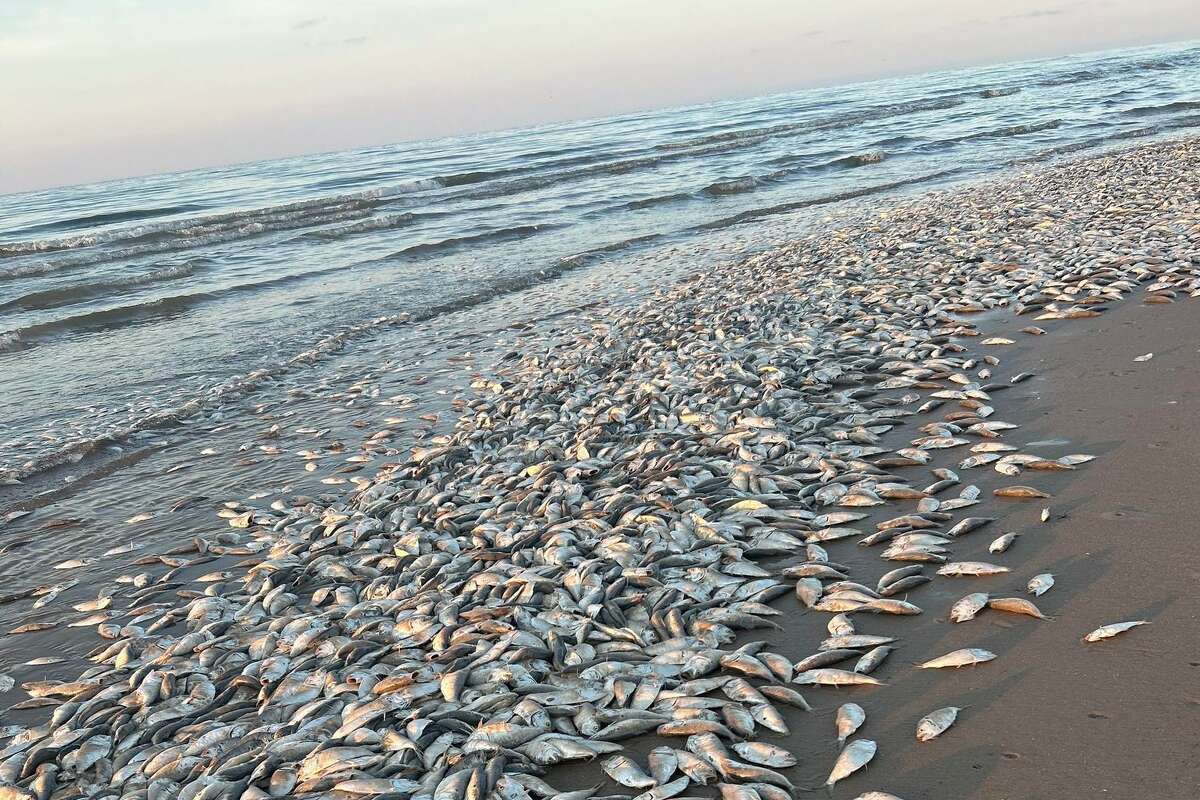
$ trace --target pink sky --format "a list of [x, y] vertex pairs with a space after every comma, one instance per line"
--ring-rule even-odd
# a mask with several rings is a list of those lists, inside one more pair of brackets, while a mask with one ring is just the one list
[[6, 0], [0, 7], [0, 91], [7, 108], [0, 125], [0, 192], [558, 121], [936, 69], [1200, 37], [1200, 3], [1195, 0], [902, 0], [454, 0], [95, 0]]

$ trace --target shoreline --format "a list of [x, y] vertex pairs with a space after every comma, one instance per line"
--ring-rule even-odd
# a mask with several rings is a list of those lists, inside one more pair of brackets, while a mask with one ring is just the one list
[[[741, 528], [743, 537], [764, 526], [790, 532], [792, 537], [813, 532], [811, 526], [794, 526], [787, 519], [805, 521], [798, 511], [810, 516], [839, 508], [816, 509], [795, 502], [797, 489], [790, 484], [804, 481], [793, 476], [810, 474], [813, 467], [801, 457], [805, 447], [828, 448], [826, 458], [835, 454], [850, 462], [876, 459], [886, 452], [855, 457], [847, 442], [871, 442], [874, 436], [887, 451], [903, 447], [920, 435], [915, 426], [933, 422], [952, 407], [910, 417], [875, 416], [874, 426], [888, 427], [900, 422], [892, 431], [860, 432], [873, 424], [855, 420], [855, 416], [886, 409], [916, 410], [917, 402], [901, 402], [900, 395], [916, 391], [915, 382], [931, 380], [928, 375], [903, 388], [864, 391], [895, 370], [881, 370], [893, 348], [912, 351], [914, 365], [946, 362], [946, 376], [936, 382], [944, 389], [952, 388], [947, 376], [959, 372], [973, 374], [986, 365], [962, 367], [963, 354], [953, 351], [961, 346], [974, 355], [997, 355], [1002, 362], [990, 368], [995, 378], [979, 378], [981, 383], [1008, 378], [1037, 362], [1041, 352], [1048, 365], [1063, 371], [1068, 363], [1087, 363], [1098, 369], [1103, 359], [1122, 353], [1130, 342], [1121, 338], [1122, 326], [1136, 316], [1148, 342], [1161, 341], [1162, 320], [1170, 320], [1169, 332], [1195, 330], [1185, 318], [1186, 293], [1196, 288], [1196, 259], [1191, 257], [1200, 252], [1194, 187], [1173, 184], [1200, 160], [1200, 144], [1195, 139], [1142, 147], [1062, 166], [1054, 166], [1035, 174], [1032, 181], [1051, 185], [1027, 188], [1024, 195], [1014, 179], [901, 202], [872, 226], [827, 236], [810, 234], [794, 244], [748, 259], [739, 269], [712, 274], [696, 273], [679, 288], [644, 304], [639, 310], [618, 309], [609, 329], [591, 334], [605, 349], [570, 350], [571, 331], [552, 338], [564, 346], [551, 345], [536, 362], [518, 361], [507, 371], [502, 391], [530, 390], [524, 402], [534, 404], [535, 398], [556, 397], [561, 413], [577, 415], [571, 423], [573, 434], [545, 450], [517, 447], [522, 442], [548, 436], [545, 419], [537, 423], [515, 404], [506, 412], [479, 410], [491, 407], [485, 402], [477, 411], [498, 416], [500, 427], [478, 427], [476, 458], [500, 473], [508, 470], [505, 458], [525, 467], [508, 473], [510, 479], [542, 463], [612, 461], [605, 455], [638, 442], [653, 444], [643, 460], [626, 454], [619, 474], [644, 494], [645, 517], [622, 523], [626, 536], [660, 536], [647, 552], [675, 548], [676, 554], [705, 551], [696, 541], [668, 543], [656, 529], [672, 530], [679, 518], [661, 502], [684, 484], [662, 482], [654, 477], [637, 477], [638, 468], [649, 476], [667, 470], [679, 482], [682, 475], [700, 476], [703, 472], [680, 472], [687, 459], [669, 455], [689, 452], [683, 448], [705, 441], [704, 448], [725, 437], [712, 434], [737, 432], [734, 441], [719, 445], [720, 456], [709, 455], [720, 466], [714, 468], [721, 475], [732, 462], [771, 464], [774, 459], [785, 469], [772, 480], [777, 491], [763, 484], [742, 498], [764, 503], [774, 511], [751, 508], [734, 513], [728, 524]], [[1045, 661], [1068, 662], [1081, 671], [1090, 658], [1094, 666], [1100, 657], [1078, 642], [1078, 637], [1100, 624], [1119, 620], [1097, 616], [1085, 623], [1084, 608], [1098, 599], [1092, 591], [1085, 597], [1069, 578], [1113, 579], [1119, 570], [1091, 571], [1086, 562], [1075, 562], [1083, 532], [1077, 526], [1099, 524], [1087, 509], [1085, 492], [1095, 494], [1119, 473], [1114, 455], [1129, 445], [1088, 435], [1088, 426], [1057, 406], [1065, 407], [1103, 396], [1112, 383], [1075, 374], [1066, 385], [1052, 383], [1049, 374], [995, 394], [995, 415], [987, 418], [1023, 424], [1015, 430], [1001, 432], [1000, 441], [1017, 443], [1056, 438], [1057, 433], [1072, 430], [1070, 450], [1045, 454], [1050, 458], [1079, 451], [1098, 455], [1097, 460], [1074, 471], [1047, 473], [1029, 471], [1009, 480], [989, 468], [959, 471], [963, 486], [977, 481], [984, 492], [977, 507], [955, 512], [954, 520], [964, 516], [1000, 516], [986, 530], [953, 542], [954, 558], [1013, 563], [1014, 574], [989, 578], [938, 578], [916, 589], [909, 596], [925, 613], [914, 617], [855, 614], [863, 631], [901, 636], [901, 646], [879, 670], [890, 686], [855, 690], [797, 687], [821, 713], [851, 699], [867, 708], [868, 722], [862, 735], [879, 742], [879, 755], [861, 772], [849, 778], [835, 790], [838, 798], [873, 788], [888, 789], [909, 800], [922, 797], [1002, 797], [997, 792], [1011, 791], [1015, 797], [1093, 797], [1104, 780], [1116, 781], [1110, 791], [1156, 790], [1156, 796], [1172, 797], [1182, 784], [1165, 782], [1175, 778], [1191, 781], [1187, 775], [1161, 775], [1183, 761], [1183, 749], [1172, 763], [1161, 755], [1165, 744], [1154, 740], [1132, 748], [1123, 736], [1096, 734], [1089, 741], [1092, 749], [1111, 747], [1112, 758], [1097, 760], [1112, 771], [1097, 770], [1096, 761], [1066, 772], [1045, 756], [1012, 743], [1020, 730], [1032, 740], [1051, 746], [1062, 731], [1053, 721], [1023, 731], [1031, 717], [1005, 713], [1004, 700], [1024, 708], [1024, 715], [1036, 710], [1027, 699], [1023, 705], [1015, 703], [1019, 691], [1029, 681], [1043, 700], [1054, 698], [1060, 704], [1093, 699], [1086, 693], [1070, 695], [1069, 687], [1036, 678], [1052, 669]], [[1124, 223], [1131, 230], [1127, 239], [1114, 238], [1112, 251], [1131, 247], [1132, 252], [1104, 265], [1102, 248], [1082, 235], [1075, 254], [1083, 266], [1099, 257], [1090, 279], [1114, 286], [1105, 271], [1127, 272], [1137, 264], [1136, 249], [1161, 246], [1161, 250], [1189, 255], [1191, 267], [1165, 277], [1180, 287], [1174, 305], [1146, 305], [1144, 308], [1133, 301], [1140, 293], [1131, 284], [1128, 298], [1099, 316], [1069, 321], [1033, 322], [1049, 329], [1045, 337], [1016, 332], [1037, 315], [1011, 317], [1002, 281], [1026, 279], [1016, 269], [1006, 266], [1018, 258], [1033, 259], [1028, 286], [1042, 280], [1047, 287], [1057, 279], [1053, 248], [1065, 249], [1061, 240], [1080, 234], [1085, 223], [1078, 218], [1090, 212], [1090, 220], [1104, 226]], [[1059, 582], [1038, 604], [1055, 619], [1053, 622], [992, 613], [964, 625], [938, 625], [954, 599], [970, 591], [1004, 590], [1008, 594], [1019, 594], [1016, 568], [1023, 579], [1048, 569], [1033, 569], [1033, 563], [1061, 570]], [[421, 509], [413, 493], [412, 529], [429, 532], [419, 547], [422, 555], [438, 553], [438, 542], [457, 530], [461, 542], [446, 553], [497, 553], [476, 563], [477, 573], [506, 564], [514, 544], [524, 540], [501, 524], [470, 516], [464, 518], [480, 526], [475, 545], [466, 533], [472, 526], [455, 522], [462, 512]], [[1163, 197], [1140, 204], [1138, 215], [1099, 206], [1088, 196], [1080, 197], [1094, 206], [1037, 211], [1038, 199], [1053, 196], [1054, 180], [1076, 188], [1088, 185], [1087, 177], [1121, 179], [1115, 170], [1126, 169], [1126, 176], [1146, 173], [1158, 182], [1147, 181], [1155, 190], [1174, 191], [1177, 197], [1191, 198], [1191, 205], [1161, 206]], [[620, 629], [619, 620], [644, 631], [648, 620], [639, 619], [636, 598], [655, 596], [656, 588], [682, 579], [673, 573], [657, 574], [652, 560], [648, 565], [614, 552], [599, 557], [619, 566], [625, 583], [610, 600], [617, 607], [596, 610], [593, 629], [598, 637], [586, 646], [595, 648], [603, 640], [619, 641], [608, 628]], [[784, 771], [797, 787], [820, 784], [836, 756], [832, 743], [832, 722], [827, 714], [792, 713], [779, 704], [779, 709], [792, 735], [765, 735], [762, 739], [792, 749], [800, 757], [800, 767]], [[1134, 584], [1116, 579], [1117, 599], [1095, 609], [1133, 620], [1141, 612], [1156, 624], [1100, 646], [1108, 651], [1134, 656], [1133, 663], [1147, 663], [1148, 653], [1140, 650], [1152, 644], [1182, 658], [1186, 630], [1175, 630], [1161, 618], [1173, 609], [1169, 604], [1149, 609], [1130, 594]], [[749, 641], [767, 640], [767, 651], [777, 651], [793, 662], [811, 651], [825, 634], [823, 628], [830, 615], [811, 612], [797, 617], [792, 611], [799, 605], [787, 585], [788, 594], [771, 600], [772, 607], [784, 610], [783, 636], [762, 629], [741, 635], [732, 643], [714, 641], [704, 645], [728, 651]], [[234, 534], [243, 538], [229, 549], [223, 561], [195, 564], [172, 577], [182, 582], [241, 559], [263, 559], [251, 552], [235, 552], [248, 542], [272, 540], [264, 527], [284, 525], [280, 521], [285, 513], [308, 519], [310, 524], [329, 517], [313, 508], [302, 511], [255, 510], [248, 518], [249, 538], [235, 528]], [[378, 485], [349, 504], [343, 499], [338, 506], [353, 512], [373, 505], [367, 499], [374, 491], [383, 501], [396, 487], [442, 484], [447, 481], [438, 474], [462, 464], [450, 452], [438, 453], [436, 449], [454, 444], [433, 440], [424, 460], [441, 458], [432, 468], [422, 461], [411, 462], [393, 473], [393, 490], [384, 490]], [[982, 207], [1010, 217], [1011, 224], [1002, 228], [944, 231], [946, 223], [938, 217], [974, 193], [991, 190], [1007, 195], [1008, 206], [980, 204]], [[831, 560], [847, 566], [850, 579], [872, 586], [879, 573], [902, 564], [880, 561], [877, 549], [857, 547], [850, 538], [826, 544]], [[949, 676], [933, 671], [914, 674], [909, 665], [957, 647], [987, 646], [1001, 657], [995, 662]], [[912, 741], [911, 724], [926, 711], [957, 701], [966, 708], [956, 726], [935, 742], [918, 744]], [[274, 567], [296, 600], [278, 611], [323, 618], [334, 630], [340, 625], [337, 616], [308, 605], [313, 590], [321, 588], [290, 567]], [[1044, 488], [1055, 496], [1047, 504], [1069, 512], [1065, 520], [1055, 516], [1045, 526], [1034, 519], [1042, 503], [1008, 500], [989, 496], [994, 485], [1029, 483]], [[1124, 376], [1160, 375], [1160, 369], [1179, 369], [1162, 377], [1160, 386], [1174, 390], [1186, 389], [1187, 362], [1161, 358], [1132, 364], [1128, 358], [1120, 366]], [[901, 479], [909, 479], [915, 486], [933, 480], [928, 477], [928, 468], [950, 465], [969, 454], [967, 446], [931, 451], [936, 458], [928, 464], [886, 468]], [[553, 500], [542, 495], [544, 509], [522, 523], [537, 532], [561, 524], [564, 520], [589, 518], [580, 508], [562, 508], [565, 488], [559, 488], [558, 510]], [[352, 585], [371, 584], [372, 563], [385, 563], [404, 578], [412, 557], [391, 559], [378, 551], [364, 562], [354, 546], [340, 553], [359, 572]], [[179, 619], [162, 633], [139, 635], [129, 644], [135, 662], [179, 641], [186, 629]], [[551, 782], [563, 789], [595, 782], [599, 760], [586, 768], [553, 771]], [[871, 517], [848, 523], [869, 533], [871, 523], [913, 511], [911, 500], [861, 510], [876, 511]], [[989, 556], [987, 542], [1003, 529], [1025, 532], [1004, 556]], [[751, 378], [764, 381], [751, 391], [762, 391], [764, 385], [780, 407], [760, 409], [761, 397], [752, 403], [728, 387], [755, 386]], [[554, 564], [541, 552], [531, 563], [512, 564], [502, 583], [518, 587], [523, 570]], [[556, 380], [550, 374], [534, 374], [549, 363], [563, 375], [585, 375], [602, 365], [601, 382], [572, 383], [570, 379]], [[1159, 771], [1140, 775], [1136, 783], [1121, 777], [1130, 765], [1120, 758], [1136, 755], [1147, 768], [1158, 758]], [[581, 552], [585, 542], [595, 548], [597, 541], [582, 528], [570, 534], [575, 538], [556, 547]], [[721, 398], [716, 412], [677, 403], [678, 397]], [[243, 625], [233, 614], [233, 603], [228, 608], [214, 602], [217, 617], [213, 622], [228, 627]], [[1103, 411], [1092, 418], [1093, 427], [1113, 418], [1121, 404], [1112, 399], [1099, 404]], [[738, 494], [726, 492], [710, 513], [723, 520]], [[801, 560], [781, 553], [769, 560], [755, 559], [772, 571]], [[689, 343], [690, 350], [653, 333], [676, 326]], [[1172, 683], [1152, 684], [1157, 690], [1186, 681], [1188, 666], [1161, 675]], [[985, 337], [970, 336], [972, 312], [992, 309], [979, 329]], [[1177, 585], [1189, 574], [1180, 563], [1169, 559], [1159, 568], [1172, 571]], [[939, 231], [956, 241], [926, 235], [922, 240], [899, 237], [900, 231]], [[988, 336], [1005, 335], [1017, 342], [1016, 346], [983, 346], [980, 342]], [[708, 567], [717, 570], [744, 560], [726, 548], [717, 563]], [[232, 596], [244, 592], [235, 575], [216, 585]], [[623, 742], [644, 767], [642, 738]], [[777, 413], [773, 425], [737, 423], [749, 417], [763, 418], [764, 413]], [[1111, 519], [1110, 548], [1119, 544], [1121, 517]], [[537, 484], [537, 471], [512, 482], [514, 489]], [[484, 606], [503, 605], [496, 593], [484, 592], [478, 602]], [[171, 669], [185, 669], [189, 656], [183, 652], [162, 663], [181, 662]], [[540, 680], [547, 681], [556, 675], [560, 680], [571, 672], [552, 667]], [[839, 417], [830, 404], [835, 400], [856, 411]], [[1187, 465], [1186, 448], [1176, 454], [1177, 476]], [[1156, 209], [1163, 231], [1149, 225], [1135, 230], [1134, 221], [1158, 224], [1151, 216]], [[766, 377], [782, 369], [796, 375], [796, 381]], [[428, 643], [412, 643], [404, 636], [397, 643], [420, 652]], [[312, 546], [312, 537], [293, 539], [302, 553]], [[127, 665], [101, 679], [110, 681], [137, 667]], [[577, 403], [571, 400], [574, 391], [590, 392], [589, 402]], [[553, 585], [532, 592], [540, 600], [554, 595]], [[423, 581], [447, 580], [438, 570], [422, 574]], [[259, 565], [247, 586], [260, 585], [264, 569]], [[320, 658], [300, 658], [305, 672], [320, 663]], [[777, 445], [795, 447], [793, 460], [785, 452], [771, 455]], [[942, 269], [906, 265], [941, 260]], [[623, 406], [613, 413], [610, 397], [624, 397]], [[656, 420], [654, 426], [637, 422], [639, 412]], [[875, 398], [891, 398], [881, 406], [862, 406]], [[390, 499], [393, 509], [402, 512], [408, 502]], [[576, 644], [576, 656], [586, 662], [587, 648]], [[821, 262], [830, 253], [842, 253], [842, 261]], [[1145, 673], [1125, 673], [1126, 680], [1145, 680]], [[1179, 168], [1173, 177], [1170, 164], [1157, 163], [1172, 157]], [[989, 719], [1004, 720], [1000, 730], [989, 729]], [[670, 684], [680, 679], [665, 669], [662, 677]], [[468, 749], [454, 763], [472, 763]], [[872, 342], [878, 353], [859, 347], [859, 341]], [[709, 794], [711, 789], [690, 788], [685, 794]], [[761, 432], [784, 429], [783, 440]], [[1096, 183], [1120, 198], [1119, 187]], [[339, 585], [340, 578], [325, 575], [325, 585]], [[450, 503], [459, 507], [488, 502], [475, 498], [472, 502]], [[601, 794], [619, 793], [620, 787], [609, 784]], [[203, 592], [205, 583], [178, 587]], [[863, 398], [852, 398], [844, 393], [864, 389]], [[1159, 476], [1143, 458], [1140, 469]], [[684, 490], [680, 496], [697, 502], [697, 494]], [[1035, 395], [1044, 392], [1054, 398], [1050, 405]], [[837, 439], [832, 433], [854, 433], [854, 438]], [[684, 422], [683, 414], [710, 418]], [[1086, 298], [1092, 289], [1082, 288], [1075, 299]], [[631, 674], [630, 683], [640, 685], [644, 677]], [[1119, 719], [1137, 719], [1120, 708]], [[960, 486], [939, 497], [944, 500], [957, 493]], [[494, 437], [506, 444], [494, 446], [486, 443]], [[564, 473], [565, 466], [555, 466], [550, 474]], [[1031, 644], [1036, 641], [1047, 649], [1033, 651]], [[684, 739], [674, 738], [670, 743], [682, 748]], [[450, 736], [453, 749], [465, 744]], [[643, 377], [635, 381], [640, 370], [658, 382]], [[1164, 593], [1173, 585], [1166, 581], [1160, 585]], [[1059, 762], [1070, 753], [1059, 748]], [[584, 494], [595, 491], [586, 480]], [[1085, 352], [1095, 344], [1100, 354]], [[484, 680], [482, 687], [501, 690]], [[1185, 542], [1180, 531], [1172, 541]], [[721, 337], [704, 335], [720, 329]], [[23, 648], [27, 635], [14, 644]], [[923, 315], [913, 315], [912, 309], [924, 309]], [[1035, 416], [1030, 424], [1021, 412]], [[792, 386], [792, 395], [778, 389]], [[1096, 306], [1080, 305], [1083, 310], [1095, 310]], [[1074, 301], [1059, 301], [1063, 306], [1075, 305]], [[875, 379], [856, 377], [863, 374], [876, 375]], [[687, 607], [682, 595], [674, 599]], [[1153, 783], [1156, 776], [1165, 781], [1160, 785]], [[1098, 331], [1093, 337], [1079, 331]], [[699, 629], [690, 635], [703, 639]], [[393, 591], [415, 583], [401, 583]], [[1098, 782], [1084, 787], [1084, 779]], [[516, 448], [505, 456], [505, 446]], [[441, 567], [459, 560], [451, 557]], [[444, 663], [435, 658], [426, 664]]]

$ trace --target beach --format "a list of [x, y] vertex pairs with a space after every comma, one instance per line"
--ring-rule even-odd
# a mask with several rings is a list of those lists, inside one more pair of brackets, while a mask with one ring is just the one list
[[[705, 760], [728, 800], [763, 800], [824, 787], [839, 753], [833, 712], [853, 701], [867, 717], [849, 740], [874, 742], [873, 757], [829, 788], [838, 799], [884, 790], [902, 798], [1189, 798], [1200, 792], [1190, 731], [1197, 713], [1194, 585], [1200, 566], [1192, 540], [1198, 330], [1190, 296], [1200, 291], [1200, 140], [1186, 138], [1038, 168], [1023, 174], [871, 206], [734, 264], [697, 269], [657, 288], [646, 274], [628, 278], [631, 291], [521, 330], [477, 332], [433, 375], [404, 359], [315, 388], [303, 415], [285, 401], [228, 424], [245, 447], [202, 456], [144, 442], [120, 467], [179, 475], [177, 513], [73, 492], [70, 510], [13, 486], [3, 546], [70, 534], [83, 507], [108, 522], [45, 557], [45, 570], [13, 569], [3, 624], [49, 626], [0, 640], [9, 706], [29, 698], [22, 681], [84, 681], [61, 688], [38, 684], [63, 717], [42, 730], [54, 707], [6, 711], [0, 781], [55, 783], [62, 797], [428, 796], [434, 799], [551, 797], [532, 775], [565, 792], [599, 786], [596, 795], [713, 796], [717, 788], [682, 772], [639, 788], [613, 782], [601, 768], [619, 747], [645, 770], [650, 752], [669, 744]], [[817, 674], [791, 666], [819, 652], [836, 614], [858, 634], [896, 639], [868, 685], [833, 687], [874, 644]], [[791, 752], [799, 764], [766, 774], [712, 748], [765, 741]], [[960, 624], [946, 618], [957, 600], [972, 592], [1033, 602], [1047, 620], [987, 607]], [[204, 456], [232, 462], [225, 485], [167, 471]], [[995, 658], [958, 669], [915, 669], [915, 665], [963, 648], [982, 648]], [[952, 727], [927, 743], [913, 736], [922, 716], [949, 706], [961, 709]], [[95, 612], [72, 611], [122, 574], [102, 621], [64, 627]], [[903, 567], [930, 580], [872, 599], [882, 574]], [[418, 406], [425, 419], [415, 449], [386, 426]], [[259, 497], [242, 494], [266, 460], [311, 449], [274, 468]], [[949, 562], [1004, 567], [997, 575], [959, 577], [936, 574]], [[324, 440], [318, 407], [362, 421]], [[1102, 624], [1149, 622], [1105, 641], [1081, 641]], [[1055, 585], [1039, 597], [1025, 591], [1032, 576], [1051, 573]], [[23, 591], [70, 580], [48, 603]], [[1038, 497], [996, 496], [1015, 485], [1037, 489]], [[1006, 531], [1019, 534], [1002, 553], [989, 548]], [[596, 719], [626, 727], [586, 733]], [[302, 499], [285, 475], [310, 481]]]

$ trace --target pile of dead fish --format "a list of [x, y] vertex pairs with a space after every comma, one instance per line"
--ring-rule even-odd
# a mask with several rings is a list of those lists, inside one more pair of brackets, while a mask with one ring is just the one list
[[[1076, 469], [1088, 456], [1048, 459], [1005, 442], [1015, 425], [997, 418], [992, 398], [1025, 376], [997, 376], [1004, 339], [978, 343], [968, 314], [1000, 309], [1046, 321], [1092, 316], [1130, 295], [1165, 304], [1200, 292], [1200, 147], [1176, 142], [904, 204], [855, 228], [808, 238], [716, 274], [701, 274], [636, 308], [610, 312], [532, 352], [514, 353], [500, 374], [478, 379], [452, 434], [431, 441], [351, 497], [261, 509], [232, 504], [226, 514], [232, 528], [196, 546], [225, 563], [195, 582], [144, 573], [86, 607], [103, 619], [93, 667], [75, 681], [27, 684], [27, 692], [57, 704], [41, 725], [11, 728], [0, 756], [0, 799], [68, 797], [192, 800], [297, 796], [584, 800], [598, 790], [559, 791], [551, 765], [599, 758], [621, 795], [656, 800], [718, 791], [725, 800], [784, 800], [797, 790], [784, 707], [807, 708], [804, 686], [877, 685], [890, 670], [913, 669], [887, 659], [897, 641], [868, 633], [872, 614], [918, 615], [921, 586], [939, 575], [988, 575], [1011, 566], [953, 559], [954, 544], [991, 521], [985, 513], [956, 519], [954, 513], [990, 500], [958, 474], [985, 466], [1029, 482], [1005, 487], [1006, 496], [1038, 498], [1037, 471]], [[832, 785], [871, 762], [877, 742], [857, 735], [867, 714], [849, 702], [835, 714], [841, 752], [810, 768]], [[800, 605], [831, 614], [825, 641], [733, 644], [742, 631], [773, 630]], [[933, 613], [965, 621], [987, 608], [1043, 616], [1030, 599], [975, 593]], [[875, 547], [882, 575], [850, 574], [835, 549]], [[999, 656], [973, 647], [922, 661], [924, 669], [978, 664]], [[914, 721], [919, 739], [932, 739], [953, 724], [959, 709], [950, 706]], [[648, 734], [658, 738], [642, 759], [623, 753], [623, 741]], [[926, 467], [937, 450], [963, 454], [955, 469]], [[858, 524], [877, 508], [891, 509], [872, 531]], [[1011, 534], [991, 543], [998, 560], [1014, 540]], [[1040, 595], [1053, 579], [1039, 574], [1029, 588]]]

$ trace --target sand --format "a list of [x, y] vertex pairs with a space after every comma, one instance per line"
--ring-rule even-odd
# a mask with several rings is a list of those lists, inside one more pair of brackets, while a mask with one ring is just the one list
[[[992, 506], [1012, 509], [995, 527], [1022, 533], [1004, 561], [1019, 566], [1011, 578], [963, 579], [958, 585], [1016, 593], [1035, 572], [1053, 572], [1058, 583], [1037, 604], [1055, 619], [1047, 622], [989, 612], [964, 625], [924, 619], [923, 634], [947, 647], [982, 645], [1002, 654], [997, 662], [954, 674], [914, 674], [891, 687], [881, 729], [903, 732], [925, 711], [951, 704], [966, 706], [956, 726], [936, 742], [882, 750], [871, 774], [857, 779], [859, 787], [890, 775], [887, 785], [904, 798], [1191, 798], [1200, 796], [1197, 726], [1200, 721], [1200, 624], [1197, 459], [1200, 436], [1200, 315], [1191, 301], [1166, 306], [1127, 303], [1098, 318], [1059, 325], [1050, 336], [1023, 340], [1010, 365], [1040, 373], [1006, 400], [1003, 416], [1024, 426], [1008, 438], [1014, 442], [1064, 437], [1070, 445], [1036, 449], [1053, 455], [1084, 451], [1101, 457], [1085, 467], [1036, 484], [1054, 490], [1049, 523], [1038, 522], [1041, 501], [1006, 501]], [[1147, 618], [1152, 624], [1106, 642], [1084, 645], [1079, 638], [1104, 623]], [[971, 473], [985, 489], [1007, 480], [984, 467]], [[982, 559], [990, 537], [979, 533], [976, 542]], [[1146, 363], [1132, 361], [1148, 351], [1155, 355]], [[909, 638], [921, 653], [931, 645]]]

